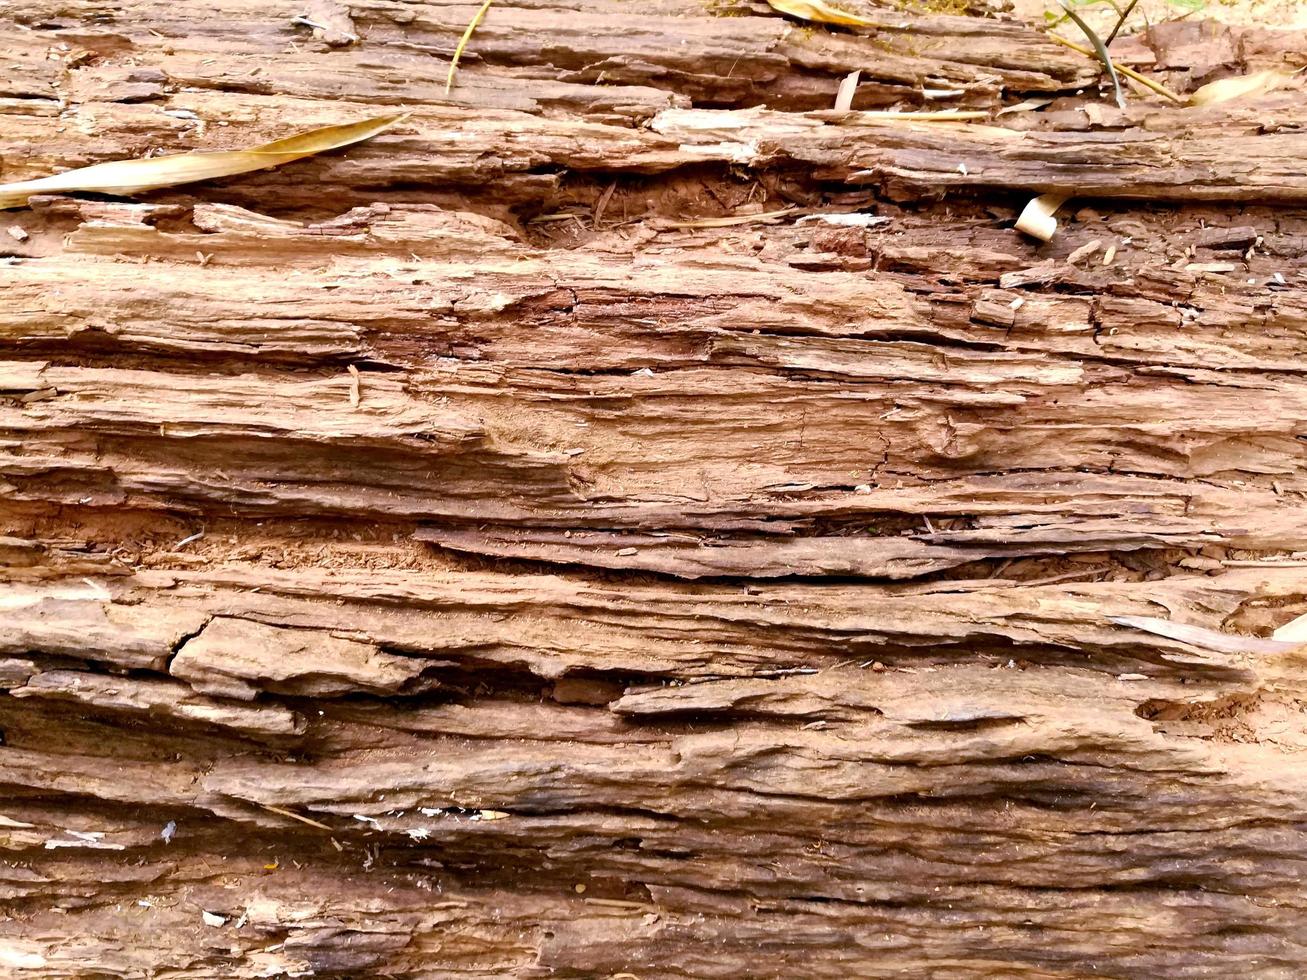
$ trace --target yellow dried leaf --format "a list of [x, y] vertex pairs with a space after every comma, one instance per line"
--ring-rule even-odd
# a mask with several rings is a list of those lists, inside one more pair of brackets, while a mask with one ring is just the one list
[[767, 0], [770, 6], [777, 11], [806, 21], [836, 25], [860, 27], [878, 27], [876, 22], [831, 6], [822, 0]]
[[1264, 94], [1273, 90], [1292, 77], [1292, 73], [1272, 69], [1246, 75], [1221, 79], [1204, 85], [1191, 94], [1189, 101], [1190, 105], [1199, 106], [1218, 104], [1247, 96]]
[[102, 163], [47, 177], [0, 185], [0, 209], [23, 207], [36, 194], [78, 191], [125, 195], [276, 167], [296, 160], [370, 139], [407, 118], [407, 113], [365, 119], [355, 123], [319, 128], [276, 141], [243, 150], [189, 153]]

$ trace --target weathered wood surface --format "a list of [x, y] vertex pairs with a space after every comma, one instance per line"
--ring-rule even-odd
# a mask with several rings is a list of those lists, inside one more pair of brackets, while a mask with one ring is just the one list
[[[1126, 112], [1075, 94], [1096, 80], [1092, 63], [1004, 19], [871, 10], [885, 25], [862, 35], [798, 26], [759, 4], [497, 2], [479, 30], [451, 95], [442, 93], [448, 58], [475, 4], [237, 2], [209, 11], [173, 2], [0, 4], [0, 180], [149, 152], [247, 144], [404, 105], [411, 120], [367, 144], [272, 171], [123, 202], [50, 197], [1, 216], [0, 301], [0, 916], [0, 973], [26, 977], [1300, 977], [1307, 968], [1307, 666], [1301, 653], [1221, 653], [1112, 624], [1130, 614], [1261, 636], [1307, 608], [1307, 381], [1307, 182], [1301, 82], [1248, 102], [1192, 110], [1136, 97]], [[1297, 39], [1186, 23], [1127, 41], [1121, 56], [1185, 92], [1224, 72], [1288, 65]], [[981, 123], [910, 124], [827, 110], [842, 75], [863, 70], [856, 109], [923, 108], [922, 88], [962, 90], [949, 104], [996, 113]], [[1055, 242], [1037, 248], [1010, 225], [1033, 190], [1077, 190]], [[686, 221], [789, 207], [780, 218], [713, 228]], [[832, 226], [822, 215], [864, 209], [886, 220], [868, 228]], [[1033, 96], [1056, 100], [1038, 112], [996, 112]]]

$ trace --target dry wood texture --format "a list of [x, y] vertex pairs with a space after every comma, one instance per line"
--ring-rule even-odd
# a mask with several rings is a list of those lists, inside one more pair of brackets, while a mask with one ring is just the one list
[[[443, 77], [474, 3], [120, 0], [0, 2], [0, 180], [151, 153], [242, 146], [406, 107], [413, 116], [371, 142], [269, 171], [127, 200], [45, 196], [0, 219], [0, 566], [0, 974], [21, 977], [767, 977], [1292, 978], [1307, 972], [1307, 657], [1204, 649], [1112, 623], [1129, 614], [1260, 636], [1307, 608], [1307, 293], [1307, 105], [1300, 82], [1249, 100], [1193, 109], [1135, 95], [1124, 112], [1096, 97], [1097, 66], [1029, 28], [959, 2], [949, 14], [854, 6], [882, 26], [857, 32], [799, 24], [756, 2], [504, 0], [490, 8], [446, 97]], [[1185, 22], [1122, 41], [1120, 58], [1185, 93], [1224, 73], [1294, 67], [1299, 38]], [[1076, 192], [1051, 245], [1021, 240], [1010, 225], [1037, 191]], [[981, 120], [909, 124], [874, 112], [946, 105], [989, 114]], [[863, 72], [852, 112], [829, 110], [841, 78]], [[1050, 100], [1040, 111], [999, 112], [1026, 99]], [[784, 212], [713, 227], [703, 219]]]

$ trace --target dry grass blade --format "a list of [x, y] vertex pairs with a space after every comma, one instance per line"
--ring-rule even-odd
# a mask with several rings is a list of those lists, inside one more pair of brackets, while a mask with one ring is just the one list
[[804, 209], [788, 207], [783, 209], [767, 212], [759, 212], [742, 215], [734, 215], [683, 221], [660, 220], [653, 223], [655, 227], [662, 229], [688, 229], [728, 227], [759, 222], [772, 222], [788, 215], [796, 215], [805, 213]]
[[104, 163], [32, 180], [0, 185], [0, 209], [23, 207], [32, 195], [55, 192], [94, 192], [121, 195], [131, 195], [157, 189], [276, 167], [300, 159], [370, 139], [408, 117], [407, 113], [365, 119], [359, 122], [316, 129], [277, 141], [242, 150], [189, 153]]
[[1082, 18], [1075, 11], [1067, 0], [1058, 0], [1067, 15], [1085, 35], [1090, 42], [1095, 54], [1106, 69], [1113, 85], [1116, 102], [1119, 108], [1125, 109], [1125, 102], [1116, 68], [1102, 40]]
[[1301, 644], [1295, 642], [1227, 634], [1204, 628], [1182, 624], [1159, 618], [1138, 616], [1113, 616], [1108, 619], [1118, 625], [1130, 627], [1201, 648], [1229, 654], [1248, 653], [1282, 653], [1298, 648]]
[[988, 118], [990, 114], [987, 110], [964, 110], [960, 109], [896, 111], [890, 110], [814, 110], [807, 114], [813, 118], [838, 122], [845, 125], [857, 125], [861, 123], [896, 122], [946, 122]]
[[331, 827], [318, 821], [294, 812], [284, 808], [264, 803], [259, 803], [263, 808], [278, 815], [298, 821], [305, 824], [328, 832], [332, 831]]
[[1246, 75], [1222, 79], [1205, 84], [1191, 94], [1189, 100], [1190, 105], [1201, 106], [1217, 104], [1248, 96], [1264, 94], [1278, 87], [1293, 77], [1292, 73], [1271, 69]]
[[[1171, 101], [1183, 105], [1187, 100], [1160, 83], [1125, 66], [1115, 66], [1119, 74], [1136, 82], [1163, 96]], [[1051, 31], [1045, 34], [1050, 39], [1087, 57], [1097, 57], [1093, 50], [1083, 47]]]
[[448, 95], [451, 91], [457, 67], [463, 53], [472, 35], [484, 17], [493, 0], [485, 0], [465, 29], [455, 50], [448, 70], [444, 93]]
[[806, 21], [843, 26], [866, 27], [877, 27], [876, 22], [831, 6], [822, 0], [767, 0], [770, 6], [777, 11]]

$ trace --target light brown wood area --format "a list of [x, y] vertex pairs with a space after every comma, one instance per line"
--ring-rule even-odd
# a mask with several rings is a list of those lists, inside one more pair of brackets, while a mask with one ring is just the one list
[[[0, 5], [0, 182], [159, 153], [250, 147], [311, 129], [409, 110], [409, 118], [371, 140], [274, 169], [135, 196], [44, 195], [0, 215], [0, 972], [21, 978], [1083, 978], [1296, 978], [1307, 974], [1307, 659], [1291, 645], [1252, 643], [1307, 610], [1307, 105], [1301, 75], [1242, 99], [1193, 108], [1132, 88], [1118, 110], [1095, 63], [985, 4], [846, 6], [877, 27], [808, 25], [746, 0], [502, 0], [475, 30], [447, 96], [445, 72], [478, 3], [34, 0]], [[1183, 98], [1212, 79], [1304, 65], [1301, 34], [1184, 19], [1119, 38], [1112, 51]], [[1072, 195], [1047, 245], [1013, 230], [1020, 208], [1044, 191]], [[1172, 638], [1114, 620], [1132, 615], [1225, 633]], [[862, 71], [851, 111], [831, 109], [842, 78]], [[956, 121], [886, 117], [953, 107]]]

